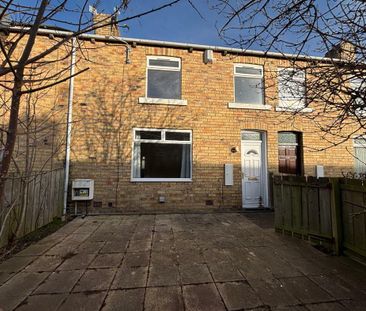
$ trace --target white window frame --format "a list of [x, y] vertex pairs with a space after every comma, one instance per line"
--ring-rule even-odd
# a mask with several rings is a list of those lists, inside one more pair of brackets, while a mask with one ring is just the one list
[[[313, 110], [312, 108], [306, 107], [306, 85], [307, 77], [306, 72], [305, 70], [288, 67], [281, 67], [277, 69], [278, 96], [278, 104], [276, 107], [276, 111], [287, 111], [298, 112], [296, 111], [303, 112], [312, 112]], [[296, 102], [296, 97], [292, 100], [285, 101], [281, 101], [280, 95], [281, 91], [280, 88], [280, 78], [281, 80], [280, 73], [283, 71], [290, 71], [294, 72], [301, 71], [304, 73], [304, 77], [299, 79], [294, 76], [292, 77], [296, 81], [303, 82], [305, 83], [305, 87], [304, 94], [303, 98]]]
[[[178, 71], [182, 74], [182, 69], [181, 58], [176, 57], [160, 56], [147, 56], [146, 70], [145, 77], [146, 77], [145, 82], [145, 97], [139, 97], [139, 104], [165, 104], [183, 106], [187, 105], [187, 100], [179, 99], [152, 98], [148, 97], [148, 69], [154, 69], [164, 71]], [[172, 67], [162, 66], [150, 65], [150, 60], [165, 60], [178, 61], [180, 67]], [[181, 86], [181, 93], [182, 91], [182, 85]], [[182, 78], [181, 80], [181, 85], [182, 83]]]
[[[153, 128], [133, 128], [132, 139], [132, 146], [131, 169], [131, 182], [192, 182], [193, 164], [193, 155], [192, 130], [185, 130]], [[136, 178], [133, 176], [135, 155], [134, 154], [134, 145], [136, 141], [141, 142], [149, 143], [172, 144], [186, 144], [191, 145], [190, 152], [190, 157], [191, 161], [190, 166], [190, 178]], [[161, 140], [144, 139], [140, 139], [136, 140], [136, 131], [161, 131]], [[171, 132], [190, 133], [190, 141], [170, 140], [166, 140], [165, 138], [166, 132]]]
[[[365, 165], [366, 167], [366, 162], [365, 164], [360, 160], [356, 157], [356, 148], [363, 148], [366, 152], [366, 136], [362, 135], [358, 135], [353, 137], [354, 161], [354, 172], [358, 174], [360, 174], [361, 173], [357, 171], [357, 163], [358, 161]], [[365, 139], [365, 144], [359, 144], [355, 141], [358, 139]]]
[[[234, 64], [233, 73], [233, 94], [234, 102], [230, 102], [228, 105], [229, 108], [243, 108], [248, 109], [267, 110], [271, 110], [271, 106], [269, 105], [265, 105], [264, 81], [264, 66], [262, 65], [249, 64], [241, 63], [236, 63], [238, 64]], [[254, 103], [236, 102], [235, 97], [235, 78], [237, 77], [254, 78], [261, 79], [262, 87], [261, 93], [262, 97], [262, 99], [261, 103]], [[261, 75], [252, 74], [238, 73], [236, 71], [237, 68], [244, 68], [242, 67], [249, 68], [260, 69], [261, 71]]]
[[[349, 85], [350, 89], [354, 90], [358, 90], [362, 85], [363, 81], [362, 78], [358, 77], [351, 77], [349, 81]], [[355, 111], [356, 116], [361, 117], [365, 117], [366, 115], [366, 110], [364, 109], [360, 109], [360, 108]], [[361, 98], [357, 99], [362, 101], [362, 99]]]

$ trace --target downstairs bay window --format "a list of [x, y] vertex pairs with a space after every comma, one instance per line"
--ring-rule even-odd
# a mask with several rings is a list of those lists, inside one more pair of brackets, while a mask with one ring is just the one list
[[191, 131], [183, 130], [153, 129], [134, 129], [133, 134], [132, 181], [145, 181], [158, 182], [171, 181], [175, 182], [184, 181], [191, 181], [192, 175], [192, 135]]

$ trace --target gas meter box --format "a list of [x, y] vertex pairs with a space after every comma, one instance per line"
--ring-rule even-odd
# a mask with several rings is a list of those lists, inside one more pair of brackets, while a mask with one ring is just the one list
[[74, 179], [72, 183], [72, 200], [75, 201], [82, 201], [91, 200], [93, 199], [94, 189], [94, 180], [90, 179]]

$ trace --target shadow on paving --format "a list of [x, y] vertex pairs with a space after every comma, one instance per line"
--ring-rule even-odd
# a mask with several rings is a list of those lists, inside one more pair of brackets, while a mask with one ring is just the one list
[[0, 265], [0, 310], [148, 310], [333, 310], [366, 310], [366, 268], [344, 257], [332, 257], [318, 251], [303, 241], [280, 235], [269, 229], [273, 221], [273, 213], [226, 213], [221, 214], [180, 214], [99, 216], [75, 219], [56, 232], [24, 250]]

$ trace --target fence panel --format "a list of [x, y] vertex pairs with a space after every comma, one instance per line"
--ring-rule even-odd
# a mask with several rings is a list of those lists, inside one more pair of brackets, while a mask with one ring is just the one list
[[331, 202], [331, 185], [328, 178], [321, 179], [300, 177], [301, 176], [274, 176], [273, 185], [275, 216], [275, 223], [276, 229], [294, 235], [300, 235], [307, 239], [310, 235], [313, 239], [324, 240], [332, 240], [332, 213], [330, 208]]
[[357, 180], [343, 179], [340, 184], [341, 192], [342, 215], [343, 235], [343, 245], [345, 249], [363, 256], [366, 256], [366, 214], [365, 216], [366, 208], [366, 185], [363, 181]]
[[338, 254], [343, 250], [351, 252], [366, 257], [366, 182], [354, 179], [326, 178], [317, 179], [313, 177], [306, 178], [302, 177], [273, 176], [273, 196], [275, 212], [275, 226], [276, 230], [288, 233], [324, 243], [329, 246]]
[[52, 221], [54, 217], [58, 217], [62, 216], [63, 197], [62, 195], [63, 191], [64, 169], [58, 169], [52, 171], [37, 173], [33, 173], [33, 175], [26, 184], [23, 177], [11, 174], [5, 184], [4, 201], [0, 216], [0, 247], [4, 246], [13, 238], [19, 238], [47, 224]]

